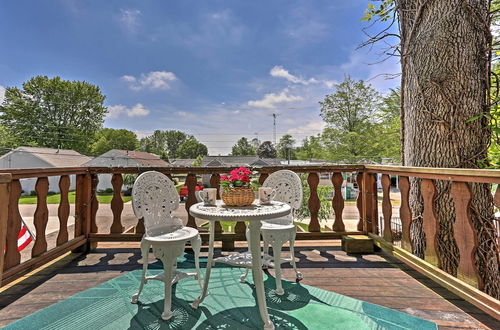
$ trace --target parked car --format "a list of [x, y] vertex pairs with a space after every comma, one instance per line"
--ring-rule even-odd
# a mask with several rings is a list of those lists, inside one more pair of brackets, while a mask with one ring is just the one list
[[[186, 184], [184, 184], [179, 191], [180, 200], [183, 201], [187, 199], [188, 193], [188, 189]], [[203, 190], [204, 188], [203, 184], [201, 182], [197, 182], [196, 188], [195, 186], [196, 191]]]

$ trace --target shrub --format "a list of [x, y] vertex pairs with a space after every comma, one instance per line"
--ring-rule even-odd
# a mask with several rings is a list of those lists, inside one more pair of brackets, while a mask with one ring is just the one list
[[104, 191], [104, 193], [113, 193], [114, 192], [113, 188], [106, 188]]
[[35, 190], [32, 190], [29, 195], [32, 196], [37, 196], [37, 194]]
[[47, 195], [50, 196], [58, 194], [57, 193], [53, 191], [48, 191]]

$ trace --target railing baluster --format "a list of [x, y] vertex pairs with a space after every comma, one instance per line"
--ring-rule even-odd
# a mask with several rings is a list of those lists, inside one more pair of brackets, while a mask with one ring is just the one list
[[440, 264], [439, 257], [437, 251], [437, 236], [439, 229], [434, 206], [434, 201], [436, 190], [434, 181], [430, 179], [421, 179], [421, 189], [424, 203], [423, 218], [423, 227], [426, 239], [426, 246], [424, 254], [426, 261], [438, 267]]
[[99, 207], [99, 203], [97, 197], [97, 188], [99, 181], [98, 175], [96, 174], [92, 174], [91, 177], [92, 184], [91, 191], [91, 233], [96, 233], [98, 232], [97, 219], [97, 212]]
[[74, 237], [76, 238], [82, 234], [82, 228], [83, 210], [84, 202], [83, 198], [84, 188], [84, 180], [85, 176], [81, 174], [76, 175], [76, 189], [75, 194], [76, 192], [75, 201], [75, 216]]
[[400, 213], [400, 217], [402, 225], [402, 237], [401, 244], [402, 248], [410, 252], [412, 252], [410, 233], [411, 220], [412, 220], [411, 210], [409, 204], [409, 193], [410, 187], [409, 178], [404, 176], [399, 176], [399, 186], [401, 197]]
[[454, 225], [454, 235], [457, 246], [460, 252], [460, 258], [457, 273], [457, 278], [472, 285], [482, 289], [482, 282], [477, 270], [475, 262], [475, 254], [477, 247], [477, 236], [473, 225], [469, 207], [472, 197], [472, 193], [468, 184], [464, 182], [452, 182], [451, 193], [455, 203], [456, 217]]
[[21, 195], [22, 191], [22, 187], [18, 179], [14, 179], [11, 183], [11, 188], [9, 198], [9, 204], [8, 219], [6, 243], [6, 250], [4, 262], [4, 270], [8, 269], [20, 263], [21, 257], [17, 247], [18, 234], [19, 234], [21, 227], [21, 215], [19, 211], [19, 199]]
[[34, 224], [36, 231], [36, 236], [34, 245], [32, 251], [32, 257], [36, 257], [47, 251], [46, 231], [46, 227], [48, 222], [48, 216], [47, 197], [48, 189], [49, 185], [47, 177], [38, 177], [35, 187], [35, 190], [37, 194], [37, 204], [36, 209], [34, 213]]
[[185, 203], [185, 207], [188, 214], [188, 219], [187, 226], [194, 228], [197, 228], [196, 222], [194, 217], [189, 214], [189, 209], [192, 205], [196, 204], [197, 200], [195, 195], [196, 189], [197, 179], [195, 174], [188, 174], [185, 180], [188, 191], [188, 194], [187, 199]]
[[393, 235], [391, 225], [392, 210], [392, 206], [390, 198], [390, 193], [391, 181], [389, 175], [385, 174], [381, 178], [382, 184], [383, 196], [382, 209], [384, 221], [383, 236], [384, 240], [388, 242], [393, 243]]
[[378, 193], [377, 178], [377, 174], [373, 174], [372, 176], [371, 174], [371, 191], [369, 196], [370, 196], [372, 200], [371, 205], [371, 217], [373, 222], [372, 223], [372, 232], [377, 235], [379, 234], [378, 217], [379, 219], [378, 212]]
[[123, 178], [121, 173], [113, 173], [111, 181], [113, 188], [113, 197], [111, 201], [111, 208], [113, 215], [113, 222], [110, 229], [110, 233], [123, 233], [124, 227], [121, 222], [121, 215], [123, 210], [124, 204], [121, 195], [121, 191], [123, 183]]
[[[210, 182], [210, 187], [212, 188], [216, 188], [217, 190], [217, 194], [216, 198], [219, 199], [220, 199], [220, 175], [217, 173], [215, 173], [211, 175]], [[216, 221], [215, 224], [215, 233], [221, 233], [222, 231], [222, 227], [219, 221]]]
[[363, 189], [363, 179], [364, 173], [362, 172], [358, 172], [356, 177], [356, 181], [358, 186], [358, 194], [356, 203], [359, 215], [359, 220], [357, 224], [357, 230], [359, 231], [363, 231], [364, 215], [365, 214], [363, 209], [364, 205], [363, 200], [365, 193]]
[[334, 172], [331, 179], [334, 189], [334, 195], [332, 201], [332, 206], [334, 210], [335, 216], [335, 220], [331, 230], [338, 231], [345, 231], [345, 226], [343, 220], [342, 214], [344, 207], [344, 200], [342, 194], [342, 188], [343, 178], [341, 172]]
[[70, 206], [68, 196], [70, 185], [70, 179], [68, 175], [62, 175], [59, 181], [60, 199], [60, 203], [58, 208], [59, 230], [56, 241], [57, 246], [58, 246], [68, 241], [68, 230], [67, 225], [70, 212]]
[[319, 176], [317, 172], [309, 173], [307, 181], [309, 185], [310, 189], [310, 196], [308, 201], [308, 205], [311, 217], [308, 229], [311, 232], [320, 232], [320, 226], [318, 217], [319, 213], [320, 205], [320, 200], [318, 196], [317, 189], [319, 182]]
[[362, 209], [363, 213], [363, 231], [368, 233], [369, 232], [375, 232], [377, 217], [376, 213], [374, 217], [374, 214], [373, 210], [376, 209], [377, 195], [377, 191], [373, 189], [373, 182], [375, 182], [375, 189], [376, 187], [376, 182], [374, 179], [374, 175], [370, 173], [364, 173], [363, 178], [362, 186], [363, 196], [364, 205]]
[[5, 256], [5, 252], [7, 233], [8, 218], [10, 193], [9, 193], [11, 181], [12, 179], [10, 174], [0, 174], [0, 205], [3, 205], [0, 208], [0, 286], [1, 286], [4, 264]]
[[258, 180], [260, 185], [263, 185], [264, 182], [269, 175], [268, 173], [260, 173], [259, 179]]

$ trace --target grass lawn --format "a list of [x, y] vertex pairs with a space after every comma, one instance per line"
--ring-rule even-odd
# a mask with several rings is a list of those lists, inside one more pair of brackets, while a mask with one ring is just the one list
[[[97, 198], [99, 203], [104, 204], [110, 204], [113, 194], [111, 193], [98, 193]], [[19, 200], [19, 204], [37, 204], [37, 196], [21, 196]], [[60, 194], [56, 194], [47, 197], [47, 204], [60, 204]], [[69, 193], [68, 197], [70, 205], [75, 203], [75, 191]], [[130, 201], [132, 197], [122, 195], [122, 199], [124, 203]]]

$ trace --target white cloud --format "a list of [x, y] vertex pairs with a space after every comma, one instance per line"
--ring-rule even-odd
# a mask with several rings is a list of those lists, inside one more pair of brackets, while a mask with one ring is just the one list
[[129, 117], [140, 117], [147, 116], [150, 112], [150, 110], [140, 103], [139, 103], [132, 107], [128, 107], [123, 105], [119, 105], [109, 106], [108, 108], [108, 112], [106, 116], [107, 119], [111, 119], [120, 117], [121, 116], [125, 115]]
[[161, 71], [153, 71], [146, 74], [143, 73], [137, 78], [131, 75], [125, 75], [120, 78], [129, 84], [129, 88], [133, 90], [150, 89], [161, 89], [165, 90], [171, 88], [171, 82], [178, 80], [175, 74], [171, 72]]
[[291, 74], [288, 70], [281, 66], [274, 66], [269, 72], [272, 77], [283, 78], [292, 83], [306, 85], [323, 83], [327, 88], [332, 88], [336, 82], [331, 80], [322, 80], [314, 78], [314, 77], [307, 79]]
[[317, 120], [319, 121], [309, 121], [307, 124], [289, 129], [286, 133], [293, 134], [301, 134], [314, 135], [322, 132], [325, 126], [325, 122]]
[[311, 79], [306, 80], [300, 77], [298, 77], [292, 74], [281, 66], [274, 66], [270, 71], [270, 75], [274, 77], [277, 77], [284, 78], [289, 81], [293, 83], [299, 83], [304, 85], [308, 85], [312, 83], [318, 83], [319, 81], [314, 78], [309, 78]]
[[125, 28], [129, 31], [132, 32], [136, 32], [136, 30], [139, 24], [139, 18], [141, 14], [141, 11], [136, 9], [120, 9], [120, 21]]
[[303, 100], [302, 96], [288, 95], [288, 91], [289, 90], [285, 89], [278, 94], [272, 93], [265, 94], [263, 98], [259, 100], [248, 101], [247, 105], [254, 107], [259, 107], [263, 108], [272, 109], [276, 108], [277, 104], [290, 102], [299, 101]]
[[2, 104], [5, 98], [5, 91], [6, 91], [5, 87], [4, 87], [0, 85], [0, 104]]

